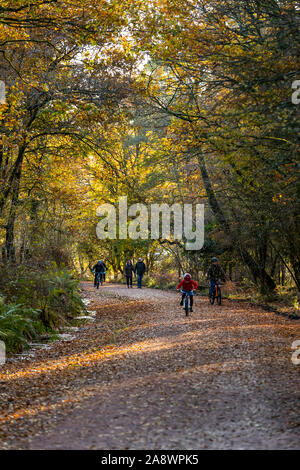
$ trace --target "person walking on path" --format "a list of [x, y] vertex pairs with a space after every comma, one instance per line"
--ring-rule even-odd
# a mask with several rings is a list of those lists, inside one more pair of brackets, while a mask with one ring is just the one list
[[134, 271], [134, 267], [131, 260], [128, 260], [125, 266], [124, 271], [126, 278], [127, 286], [128, 288], [132, 288], [132, 279]]
[[138, 288], [142, 288], [142, 279], [146, 269], [145, 263], [143, 262], [142, 258], [139, 258], [138, 261], [135, 266], [134, 271], [137, 276], [137, 280]]

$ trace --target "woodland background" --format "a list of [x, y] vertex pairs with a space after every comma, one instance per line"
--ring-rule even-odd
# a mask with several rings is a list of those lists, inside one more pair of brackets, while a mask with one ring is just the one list
[[[111, 278], [120, 279], [127, 259], [143, 256], [147, 266], [147, 284], [153, 287], [174, 287], [183, 272], [188, 271], [205, 287], [205, 274], [212, 256], [217, 256], [226, 271], [232, 296], [248, 295], [266, 300], [281, 300], [297, 309], [300, 285], [299, 202], [299, 106], [292, 103], [292, 84], [299, 76], [300, 6], [298, 1], [260, 0], [243, 1], [220, 0], [122, 0], [54, 0], [42, 1], [11, 0], [0, 2], [0, 78], [6, 84], [6, 102], [0, 105], [0, 338], [13, 350], [26, 346], [27, 341], [76, 316], [84, 307], [79, 296], [78, 280], [91, 278], [89, 267], [101, 258], [107, 261]], [[205, 245], [201, 251], [185, 252], [183, 243], [172, 240], [133, 240], [99, 241], [96, 236], [96, 208], [102, 203], [114, 203], [123, 195], [128, 195], [128, 203], [205, 203]]]

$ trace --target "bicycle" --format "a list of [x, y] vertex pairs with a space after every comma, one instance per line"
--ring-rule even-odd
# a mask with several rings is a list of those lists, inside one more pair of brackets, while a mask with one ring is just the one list
[[190, 298], [191, 296], [182, 291], [181, 292], [183, 295], [184, 293], [183, 306], [187, 317], [188, 315], [189, 317], [189, 312], [191, 307], [190, 302]]
[[218, 281], [217, 283], [216, 281], [215, 286], [213, 292], [213, 294], [209, 296], [209, 301], [212, 306], [217, 298], [217, 304], [220, 305], [221, 305], [222, 298], [221, 287], [221, 286]]
[[100, 272], [100, 280], [101, 286], [104, 284], [105, 280], [105, 272]]
[[101, 287], [104, 284], [105, 280], [105, 272], [96, 272], [95, 285], [95, 286], [98, 290], [101, 283]]
[[[98, 290], [99, 288], [101, 277], [101, 272], [96, 272], [95, 277], [95, 286]], [[102, 286], [102, 283], [101, 284]]]

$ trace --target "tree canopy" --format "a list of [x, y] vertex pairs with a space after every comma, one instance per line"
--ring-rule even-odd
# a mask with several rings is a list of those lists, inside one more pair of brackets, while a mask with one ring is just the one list
[[[124, 263], [128, 258], [145, 257], [148, 271], [179, 274], [187, 269], [200, 279], [205, 275], [211, 256], [218, 255], [230, 278], [239, 281], [247, 277], [262, 293], [274, 291], [279, 284], [300, 287], [299, 196], [299, 108], [291, 100], [293, 83], [299, 76], [299, 2], [274, 0], [252, 1], [211, 0], [99, 1], [52, 0], [44, 1], [11, 0], [2, 2], [0, 8], [0, 78], [6, 85], [6, 102], [0, 105], [0, 237], [3, 265], [41, 265], [56, 261], [83, 275], [91, 263], [100, 256], [107, 259], [115, 276], [123, 272]], [[187, 252], [182, 242], [174, 240], [98, 240], [96, 236], [96, 210], [100, 203], [115, 203], [124, 194], [131, 203], [205, 203], [205, 243], [200, 251]]]

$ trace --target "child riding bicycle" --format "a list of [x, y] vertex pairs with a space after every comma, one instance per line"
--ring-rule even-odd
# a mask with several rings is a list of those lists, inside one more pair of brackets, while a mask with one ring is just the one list
[[179, 283], [176, 289], [179, 291], [181, 289], [182, 294], [182, 298], [180, 304], [182, 307], [183, 305], [184, 299], [186, 295], [190, 295], [190, 311], [193, 312], [193, 299], [194, 291], [197, 289], [198, 285], [196, 281], [192, 280], [190, 273], [186, 273], [183, 280]]

